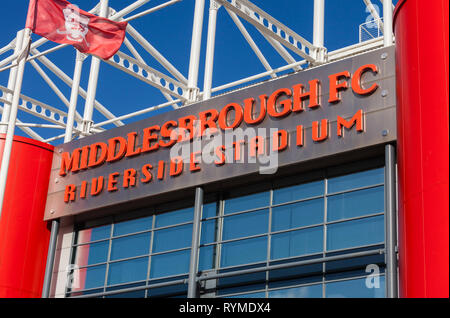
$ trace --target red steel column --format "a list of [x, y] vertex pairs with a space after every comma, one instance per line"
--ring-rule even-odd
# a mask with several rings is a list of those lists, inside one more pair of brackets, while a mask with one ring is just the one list
[[449, 297], [449, 63], [449, 0], [400, 0], [394, 14], [394, 29], [396, 40], [397, 86], [398, 155], [399, 211], [399, 255], [400, 297]]
[[[3, 208], [0, 221], [0, 298], [12, 297], [21, 298], [41, 297], [50, 233], [47, 223], [43, 220], [53, 153], [53, 146], [27, 138], [15, 136], [13, 143]], [[0, 133], [0, 163], [2, 157], [5, 139], [5, 135]]]

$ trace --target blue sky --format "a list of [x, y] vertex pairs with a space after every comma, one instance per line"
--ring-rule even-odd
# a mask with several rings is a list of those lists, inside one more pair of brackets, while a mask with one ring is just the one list
[[[130, 23], [187, 78], [189, 65], [189, 58], [195, 0], [184, 0], [171, 6]], [[218, 15], [213, 83], [214, 87], [266, 71], [263, 67], [225, 10], [221, 8]], [[100, 70], [97, 99], [117, 116], [166, 102], [166, 100], [158, 90], [102, 62]], [[365, 22], [369, 14], [365, 9], [364, 0], [326, 0], [325, 17], [325, 46], [330, 51], [359, 42], [358, 28], [360, 24]], [[289, 27], [312, 43], [313, 15], [313, 0], [252, 0], [255, 4]], [[14, 38], [17, 31], [24, 27], [29, 0], [15, 0], [13, 1], [1, 1], [0, 8], [2, 16], [0, 23], [0, 48], [6, 45]], [[28, 64], [25, 73], [22, 93], [59, 109], [66, 110], [65, 106], [41, 78], [32, 66]], [[254, 27], [242, 20], [248, 31], [253, 37], [273, 68], [285, 65], [284, 61], [264, 39]], [[68, 75], [72, 77], [74, 64], [75, 49], [68, 47], [47, 56]], [[205, 4], [204, 28], [202, 36], [202, 53], [200, 62], [199, 87], [203, 88], [203, 71], [205, 59], [209, 1]], [[168, 74], [151, 56], [138, 46], [132, 38], [128, 37], [137, 48], [149, 66]], [[68, 99], [70, 96], [70, 88], [48, 71], [48, 74]], [[74, 0], [70, 1], [87, 11], [97, 4], [97, 0]], [[118, 11], [135, 1], [132, 0], [110, 0], [110, 6]], [[91, 59], [85, 60], [81, 85], [86, 90]], [[135, 13], [163, 3], [168, 0], [152, 0]], [[25, 122], [37, 122], [36, 118], [19, 111], [19, 119]], [[0, 85], [7, 86], [9, 71], [0, 72]], [[64, 131], [38, 130], [42, 137], [46, 138]], [[84, 100], [80, 96], [77, 111], [83, 115]], [[98, 122], [106, 119], [95, 111], [94, 120]], [[125, 122], [135, 121], [159, 113], [155, 112]], [[53, 44], [40, 46], [40, 51], [50, 48]], [[373, 0], [372, 2], [382, 9], [381, 1]], [[130, 54], [124, 45], [120, 48], [125, 53]], [[10, 53], [0, 55], [0, 59], [6, 58]], [[15, 134], [24, 135], [18, 128]], [[302, 59], [291, 52], [298, 61]], [[41, 38], [34, 35], [33, 40]]]

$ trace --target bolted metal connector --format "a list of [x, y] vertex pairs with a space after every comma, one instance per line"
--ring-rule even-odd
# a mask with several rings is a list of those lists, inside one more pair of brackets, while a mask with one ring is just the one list
[[388, 95], [388, 90], [382, 90], [381, 95], [383, 97], [389, 96]]
[[382, 136], [384, 137], [388, 136], [389, 132], [390, 131], [386, 129], [382, 131]]
[[381, 54], [381, 59], [383, 60], [387, 59], [388, 55], [389, 54], [385, 52]]
[[53, 209], [51, 209], [50, 212], [50, 214], [54, 214], [56, 211]]

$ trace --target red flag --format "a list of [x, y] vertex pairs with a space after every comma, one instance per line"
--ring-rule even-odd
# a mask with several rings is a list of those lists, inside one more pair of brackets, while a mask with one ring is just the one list
[[34, 33], [44, 37], [51, 41], [63, 44], [71, 44], [81, 52], [95, 55], [106, 60], [112, 57], [119, 49], [124, 39], [127, 22], [117, 22], [104, 18], [99, 17], [79, 9], [78, 6], [72, 4], [65, 0], [30, 0], [29, 8], [26, 25]]

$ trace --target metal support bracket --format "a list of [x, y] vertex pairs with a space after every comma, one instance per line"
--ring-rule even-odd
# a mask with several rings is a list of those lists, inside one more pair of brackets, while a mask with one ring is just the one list
[[218, 10], [221, 6], [222, 5], [215, 0], [210, 0], [210, 10]]
[[196, 102], [199, 101], [200, 95], [200, 89], [196, 87], [194, 88], [188, 88], [187, 93], [187, 100], [185, 104], [191, 104]]
[[312, 64], [316, 65], [324, 63], [327, 61], [327, 49], [324, 47], [316, 47], [312, 52], [315, 59], [316, 61]]
[[90, 55], [83, 53], [82, 53], [79, 51], [77, 51], [76, 58], [77, 61], [83, 61]]

